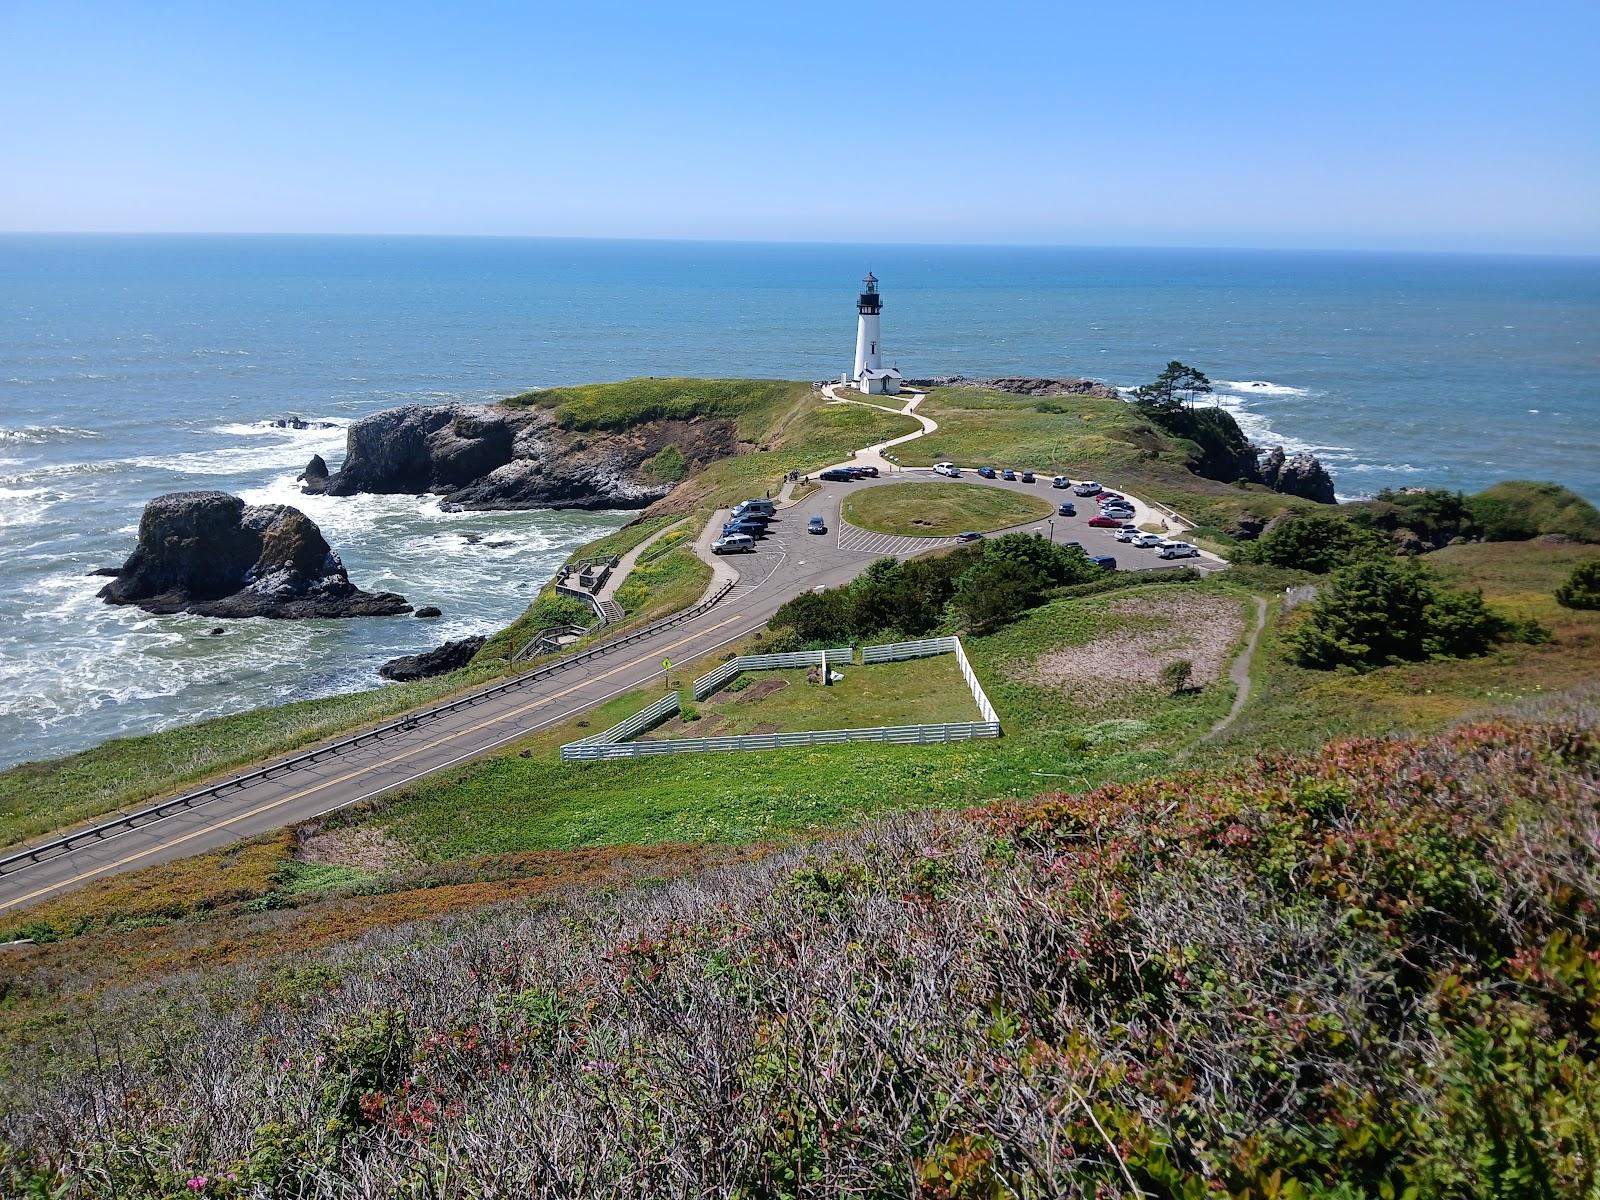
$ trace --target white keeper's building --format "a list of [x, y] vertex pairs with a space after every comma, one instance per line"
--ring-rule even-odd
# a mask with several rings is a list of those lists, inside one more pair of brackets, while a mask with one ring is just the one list
[[858, 295], [858, 325], [853, 376], [849, 379], [860, 392], [871, 394], [897, 394], [900, 390], [902, 375], [897, 367], [884, 368], [882, 361], [880, 319], [881, 305], [877, 279], [870, 273], [865, 278], [862, 292]]

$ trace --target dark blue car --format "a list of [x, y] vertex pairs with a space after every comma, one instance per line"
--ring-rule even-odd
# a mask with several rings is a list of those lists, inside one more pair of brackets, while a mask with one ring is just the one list
[[977, 468], [977, 474], [981, 477], [987, 479], [995, 479], [997, 476], [996, 470], [991, 466], [985, 466]]
[[1090, 556], [1090, 562], [1108, 571], [1113, 571], [1117, 569], [1117, 561], [1114, 556], [1104, 555], [1099, 556]]
[[1076, 512], [1075, 505], [1070, 502], [1065, 502], [1060, 504], [1057, 511], [1059, 516], [1075, 516]]

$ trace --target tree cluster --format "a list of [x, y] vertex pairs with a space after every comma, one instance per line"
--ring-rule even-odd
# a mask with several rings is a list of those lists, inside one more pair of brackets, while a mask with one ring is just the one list
[[1600, 610], [1600, 559], [1593, 559], [1576, 566], [1565, 582], [1556, 589], [1555, 597], [1560, 604], [1569, 608], [1584, 610]]
[[1195, 396], [1212, 392], [1212, 385], [1205, 374], [1176, 360], [1171, 360], [1155, 380], [1134, 390], [1133, 394], [1136, 404], [1158, 413], [1171, 412], [1186, 407], [1192, 408]]
[[1385, 535], [1369, 527], [1352, 523], [1343, 516], [1327, 512], [1305, 512], [1288, 517], [1274, 524], [1256, 541], [1242, 545], [1235, 551], [1235, 557], [1241, 561], [1324, 574], [1358, 562], [1392, 557], [1392, 544]]
[[1339, 569], [1306, 616], [1288, 635], [1292, 654], [1301, 665], [1316, 669], [1352, 668], [1368, 669], [1395, 663], [1480, 656], [1498, 642], [1513, 640], [1548, 641], [1549, 634], [1535, 623], [1513, 621], [1485, 604], [1481, 593], [1450, 590], [1414, 563], [1374, 560]]
[[999, 627], [1039, 604], [1053, 588], [1085, 582], [1103, 574], [1079, 548], [1061, 546], [1031, 534], [1008, 534], [974, 546], [961, 547], [942, 555], [914, 558], [903, 563], [887, 558], [876, 561], [853, 582], [841, 587], [800, 594], [777, 610], [769, 623], [774, 630], [791, 632], [800, 643], [896, 634], [919, 638], [947, 626], [982, 634]]

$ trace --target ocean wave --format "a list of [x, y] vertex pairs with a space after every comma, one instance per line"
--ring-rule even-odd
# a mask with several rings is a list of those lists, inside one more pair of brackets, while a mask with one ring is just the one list
[[[28, 487], [45, 481], [71, 478], [84, 475], [92, 475], [118, 472], [123, 469], [123, 464], [114, 460], [102, 460], [90, 462], [54, 464], [47, 466], [32, 466], [27, 470], [12, 475], [0, 476], [0, 487]], [[25, 460], [14, 460], [0, 459], [0, 467], [27, 465]]]
[[0, 427], [0, 442], [37, 443], [55, 440], [63, 440], [85, 438], [99, 438], [103, 434], [94, 430], [63, 426], [30, 426], [16, 428]]
[[1289, 385], [1257, 380], [1245, 380], [1239, 381], [1219, 380], [1214, 382], [1215, 387], [1222, 390], [1236, 392], [1247, 395], [1294, 396], [1307, 396], [1312, 394], [1309, 389]]
[[62, 497], [46, 488], [10, 488], [0, 487], [0, 528], [13, 528], [24, 527], [35, 523]]
[[[231, 436], [255, 436], [266, 435], [288, 437], [304, 434], [328, 436], [344, 430], [352, 423], [350, 418], [325, 417], [305, 418], [292, 416], [279, 419], [267, 419], [250, 422], [231, 422], [211, 427], [211, 432]], [[279, 420], [304, 422], [304, 427], [280, 424]]]
[[127, 461], [135, 466], [166, 470], [182, 475], [237, 475], [289, 468], [303, 469], [311, 454], [336, 453], [344, 448], [349, 420], [336, 418], [316, 418], [306, 430], [274, 426], [270, 421], [219, 425], [211, 428], [211, 432], [230, 437], [268, 436], [273, 440], [189, 453], [141, 456]]

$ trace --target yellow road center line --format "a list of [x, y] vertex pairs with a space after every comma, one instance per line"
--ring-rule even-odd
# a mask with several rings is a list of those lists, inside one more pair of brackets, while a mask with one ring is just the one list
[[570, 687], [507, 712], [498, 714], [397, 755], [322, 782], [129, 855], [35, 890], [9, 901], [0, 901], [0, 912], [184, 843], [336, 785], [369, 773], [380, 767], [387, 767], [467, 734], [519, 716], [536, 708], [552, 703], [573, 692], [645, 662], [654, 660], [656, 656], [714, 632], [742, 619], [735, 616], [652, 651], [648, 655], [620, 664], [598, 675], [588, 676]]

